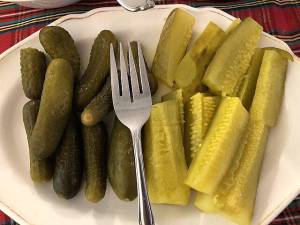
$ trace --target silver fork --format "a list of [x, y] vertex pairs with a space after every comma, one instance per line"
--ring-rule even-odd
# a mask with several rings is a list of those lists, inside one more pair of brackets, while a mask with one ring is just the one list
[[120, 51], [120, 81], [116, 63], [113, 46], [110, 46], [111, 83], [113, 104], [116, 115], [122, 123], [130, 129], [132, 135], [135, 163], [137, 184], [138, 198], [138, 209], [139, 225], [155, 225], [150, 202], [148, 196], [145, 179], [142, 148], [141, 141], [141, 129], [149, 117], [152, 103], [146, 68], [140, 44], [138, 42], [138, 53], [140, 73], [140, 85], [138, 79], [134, 61], [130, 46], [130, 44], [128, 49], [129, 53], [129, 74], [127, 71], [127, 67], [125, 61], [122, 44], [120, 43], [119, 47]]

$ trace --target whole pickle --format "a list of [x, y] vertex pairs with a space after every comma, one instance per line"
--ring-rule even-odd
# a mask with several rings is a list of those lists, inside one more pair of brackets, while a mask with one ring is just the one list
[[22, 84], [25, 95], [27, 97], [31, 99], [39, 99], [41, 96], [43, 88], [43, 85], [45, 77], [46, 67], [47, 69], [45, 54], [36, 49], [32, 48], [24, 48], [26, 49], [21, 49], [20, 54], [20, 60], [22, 80]]
[[73, 69], [74, 74], [76, 78], [76, 80], [79, 80], [80, 76], [80, 59], [79, 54], [75, 45], [74, 41], [71, 36], [64, 28], [57, 26], [46, 26], [40, 31], [39, 35], [39, 39], [47, 54], [49, 54], [52, 59], [58, 58], [62, 58], [70, 62], [71, 65]]
[[118, 52], [118, 41], [112, 32], [108, 30], [102, 30], [98, 35], [93, 44], [92, 49], [90, 55], [89, 63], [85, 72], [82, 78], [77, 86], [75, 90], [75, 102], [78, 109], [82, 109], [89, 104], [92, 99], [98, 94], [102, 87], [106, 79], [110, 72], [110, 62], [109, 58], [110, 52], [110, 44], [113, 44], [115, 52]]

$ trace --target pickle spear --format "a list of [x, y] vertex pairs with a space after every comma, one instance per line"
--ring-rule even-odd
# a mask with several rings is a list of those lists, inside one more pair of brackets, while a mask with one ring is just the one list
[[253, 116], [253, 119], [260, 121], [270, 126], [275, 126], [280, 112], [280, 108], [283, 98], [287, 66], [287, 59], [280, 54], [273, 50], [265, 50], [257, 82], [255, 93], [250, 111]]
[[230, 33], [221, 46], [217, 51], [215, 56], [210, 64], [207, 69], [203, 78], [202, 82], [209, 87], [210, 91], [214, 92], [215, 94], [232, 96], [235, 91], [239, 86], [245, 75], [250, 64], [251, 59], [257, 46], [262, 31], [262, 27], [251, 18], [246, 18], [241, 22], [235, 30]]
[[179, 63], [183, 57], [185, 53], [192, 34], [192, 27], [195, 22], [195, 18], [182, 9], [176, 8], [169, 15], [166, 21], [160, 36], [160, 39], [156, 51], [152, 66], [152, 71], [155, 77], [159, 79], [171, 88], [173, 86], [174, 78], [174, 74]]
[[189, 186], [198, 191], [208, 194], [213, 194], [221, 182], [229, 167], [241, 143], [245, 131], [246, 131], [248, 120], [248, 113], [241, 103], [239, 98], [235, 97], [227, 97], [222, 99], [217, 111], [215, 115], [210, 128], [197, 154], [191, 163], [185, 183]]

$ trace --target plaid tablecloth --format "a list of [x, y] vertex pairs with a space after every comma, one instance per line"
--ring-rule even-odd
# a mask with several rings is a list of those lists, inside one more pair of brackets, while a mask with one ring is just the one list
[[[178, 3], [187, 4], [194, 7], [211, 6], [221, 9], [237, 17], [243, 18], [249, 16], [253, 18], [263, 25], [265, 31], [285, 41], [291, 48], [296, 55], [300, 56], [300, 1], [290, 0], [272, 0], [256, 1], [252, 0], [232, 1], [212, 1], [190, 0], [157, 0], [158, 4], [167, 4]], [[36, 9], [31, 9], [19, 6], [9, 3], [0, 2], [0, 53], [17, 43], [42, 27], [62, 16], [72, 13], [82, 13], [98, 7], [105, 7], [118, 5], [116, 1], [112, 0], [85, 0], [75, 4], [64, 8], [44, 10]], [[300, 225], [300, 195], [270, 224], [275, 225]], [[0, 225], [11, 225], [16, 223], [0, 211]], [[1, 180], [3, 186], [6, 182]]]

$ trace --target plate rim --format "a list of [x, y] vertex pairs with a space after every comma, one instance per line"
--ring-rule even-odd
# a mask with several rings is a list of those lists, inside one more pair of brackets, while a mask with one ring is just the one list
[[[120, 6], [116, 6], [112, 7], [102, 7], [91, 10], [84, 13], [76, 14], [70, 14], [62, 17], [47, 25], [55, 26], [53, 25], [58, 25], [68, 20], [80, 19], [84, 19], [92, 16], [95, 14], [106, 12], [115, 11], [122, 11], [125, 9]], [[209, 11], [220, 15], [232, 21], [237, 18], [219, 9], [212, 7], [199, 7], [197, 8], [183, 4], [169, 4], [167, 5], [157, 5], [153, 10], [167, 9], [179, 7], [187, 10], [196, 12], [205, 11]], [[300, 190], [293, 192], [285, 198], [282, 203], [278, 206], [267, 216], [263, 220], [262, 225], [270, 223], [280, 212], [292, 201], [289, 199], [293, 199], [300, 194]], [[15, 211], [0, 201], [0, 210], [10, 217], [12, 219], [21, 225], [33, 225], [27, 221], [20, 215]], [[40, 29], [16, 44], [11, 47], [0, 54], [0, 61], [1, 61], [10, 54], [31, 40], [37, 37]], [[296, 56], [287, 44], [283, 41], [263, 31], [262, 35], [277, 42], [287, 51], [292, 54], [295, 62], [300, 63], [300, 57]]]

